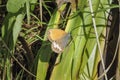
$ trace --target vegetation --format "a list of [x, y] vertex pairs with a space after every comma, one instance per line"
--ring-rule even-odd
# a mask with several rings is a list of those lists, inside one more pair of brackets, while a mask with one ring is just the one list
[[[118, 48], [120, 39], [119, 34], [119, 9], [118, 0], [61, 0], [55, 0], [57, 1], [51, 0], [0, 0], [0, 80], [100, 80], [114, 80], [112, 79], [120, 80], [120, 65], [119, 54], [120, 52]], [[70, 33], [71, 37], [70, 43], [68, 45], [65, 49], [63, 53], [59, 54], [54, 53], [51, 49], [51, 43], [47, 39], [47, 35], [46, 33], [48, 29], [58, 28]]]

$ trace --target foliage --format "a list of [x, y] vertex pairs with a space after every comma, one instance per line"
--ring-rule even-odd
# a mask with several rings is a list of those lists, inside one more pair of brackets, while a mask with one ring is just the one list
[[[117, 8], [120, 6], [116, 5], [111, 5], [111, 0], [110, 1], [106, 0], [92, 0], [92, 6], [89, 4], [91, 0], [79, 0], [75, 2], [77, 0], [71, 0], [67, 1], [65, 0], [61, 3], [58, 2], [62, 0], [56, 0], [56, 4], [54, 1], [50, 0], [38, 0], [40, 1], [34, 0], [9, 0], [4, 4], [7, 9], [3, 11], [5, 16], [6, 17], [2, 16], [4, 20], [0, 23], [1, 27], [0, 28], [1, 32], [0, 37], [0, 75], [1, 80], [24, 80], [22, 79], [29, 80], [64, 80], [96, 80], [99, 78], [98, 74], [98, 68], [100, 60], [102, 61], [103, 59], [101, 52], [103, 53], [105, 48], [105, 38], [102, 37], [106, 35], [107, 19], [111, 8]], [[71, 39], [70, 42], [62, 54], [58, 54], [54, 53], [51, 49], [51, 44], [47, 39], [47, 33], [46, 35], [47, 30], [51, 29], [52, 28], [59, 28], [64, 30], [71, 35]], [[104, 70], [103, 71], [102, 75], [107, 79], [107, 75]], [[104, 68], [105, 64], [102, 64], [103, 68]], [[5, 0], [1, 0], [1, 5], [3, 1]], [[91, 9], [92, 7], [93, 11], [92, 13]], [[4, 8], [4, 6], [2, 7], [0, 7], [0, 8]], [[95, 21], [95, 26], [94, 23], [94, 19]], [[57, 7], [56, 5], [57, 2]]]

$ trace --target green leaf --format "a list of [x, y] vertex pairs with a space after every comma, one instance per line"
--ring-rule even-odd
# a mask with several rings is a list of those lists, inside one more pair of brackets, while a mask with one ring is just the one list
[[24, 16], [23, 14], [19, 14], [18, 16], [17, 14], [16, 20], [14, 24], [13, 31], [13, 39], [14, 47], [17, 40], [19, 33], [21, 30], [22, 23]]
[[15, 13], [19, 11], [23, 6], [24, 8], [25, 1], [27, 0], [8, 0], [7, 5], [7, 10], [8, 12]]
[[[40, 80], [45, 80], [47, 72], [48, 67], [49, 65], [49, 61], [52, 54], [51, 55], [52, 51], [50, 45], [46, 45], [47, 42], [43, 42], [41, 47], [38, 52], [39, 57], [37, 57], [38, 59], [37, 72], [37, 79], [36, 77], [37, 80], [42, 79]], [[47, 30], [51, 28], [57, 28], [60, 20], [60, 15], [61, 15], [59, 11], [55, 11], [51, 17], [51, 21], [50, 19], [47, 29]], [[60, 10], [63, 10], [65, 8], [65, 4], [63, 7], [62, 6]], [[44, 37], [44, 41], [47, 39], [46, 34]]]

